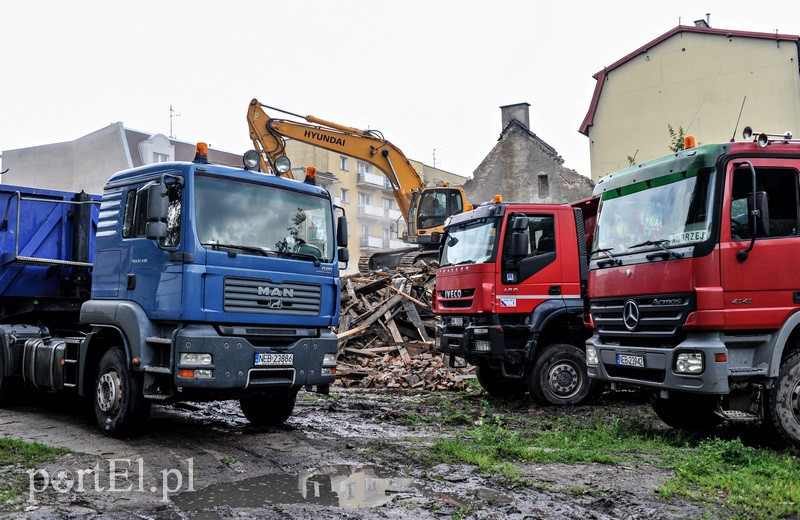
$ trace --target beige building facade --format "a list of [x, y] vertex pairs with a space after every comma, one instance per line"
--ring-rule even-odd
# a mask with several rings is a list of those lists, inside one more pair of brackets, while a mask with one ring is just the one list
[[739, 141], [743, 126], [750, 126], [759, 132], [780, 133], [790, 130], [797, 136], [800, 131], [800, 71], [798, 67], [800, 39], [797, 35], [735, 31], [709, 28], [702, 20], [695, 26], [678, 26], [595, 74], [597, 82], [588, 112], [579, 130], [590, 139], [591, 171], [593, 181], [630, 165], [628, 155], [638, 164], [670, 153], [669, 124], [677, 131], [681, 127], [701, 144], [730, 141], [742, 108], [742, 113], [736, 137]]
[[[335, 204], [345, 208], [349, 225], [349, 247], [351, 262], [345, 274], [358, 272], [358, 258], [372, 251], [412, 247], [401, 240], [406, 227], [404, 217], [399, 209], [387, 177], [370, 163], [293, 140], [286, 140], [286, 152], [299, 179], [307, 166], [314, 166], [317, 170], [318, 183], [330, 191]], [[410, 162], [427, 186], [437, 186], [445, 182], [449, 185], [458, 186], [467, 182], [465, 177], [409, 159]]]

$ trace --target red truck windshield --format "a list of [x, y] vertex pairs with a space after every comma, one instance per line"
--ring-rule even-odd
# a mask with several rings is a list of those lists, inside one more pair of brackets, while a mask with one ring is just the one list
[[610, 250], [615, 255], [647, 250], [649, 247], [632, 247], [646, 242], [652, 250], [654, 243], [662, 242], [665, 247], [702, 243], [709, 238], [711, 222], [714, 181], [716, 174], [713, 168], [698, 171], [673, 173], [644, 183], [639, 183], [604, 193], [599, 204], [593, 250]]
[[495, 251], [498, 240], [499, 219], [482, 219], [480, 220], [448, 228], [445, 238], [440, 263], [440, 267], [471, 263], [484, 263], [490, 261]]

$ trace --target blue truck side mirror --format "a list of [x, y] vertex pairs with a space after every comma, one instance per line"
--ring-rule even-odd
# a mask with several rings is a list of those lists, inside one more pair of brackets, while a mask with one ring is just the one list
[[148, 239], [161, 239], [167, 237], [167, 226], [166, 222], [168, 210], [168, 199], [166, 190], [166, 186], [162, 183], [156, 183], [148, 186], [147, 207], [146, 217], [147, 221], [145, 228], [145, 234]]
[[346, 248], [348, 245], [348, 228], [347, 221], [345, 216], [338, 217], [337, 230], [337, 243], [339, 247]]

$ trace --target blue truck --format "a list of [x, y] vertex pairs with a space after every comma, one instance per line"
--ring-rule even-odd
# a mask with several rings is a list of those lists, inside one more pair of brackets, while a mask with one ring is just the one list
[[88, 399], [99, 428], [109, 436], [126, 437], [143, 431], [153, 402], [239, 400], [245, 418], [257, 425], [280, 424], [290, 416], [300, 387], [325, 393], [335, 378], [337, 339], [332, 330], [339, 320], [339, 261], [348, 261], [346, 216], [333, 205], [329, 192], [317, 186], [262, 173], [210, 164], [199, 154], [195, 161], [161, 163], [117, 172], [107, 181], [102, 196], [4, 185], [0, 187], [0, 253], [0, 405], [9, 404], [21, 391], [71, 392]]

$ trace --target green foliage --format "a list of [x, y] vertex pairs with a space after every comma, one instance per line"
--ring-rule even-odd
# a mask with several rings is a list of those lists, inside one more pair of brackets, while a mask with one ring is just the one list
[[[35, 469], [38, 465], [54, 459], [61, 455], [69, 452], [69, 450], [51, 447], [40, 443], [29, 443], [8, 438], [0, 438], [0, 467], [7, 466], [12, 466], [17, 469]], [[28, 490], [28, 478], [27, 474], [11, 472], [5, 475], [5, 480], [0, 483], [0, 510], [6, 504], [13, 502]]]
[[669, 144], [669, 150], [673, 152], [677, 152], [683, 150], [685, 146], [684, 143], [685, 132], [681, 125], [678, 129], [679, 130], [675, 131], [671, 124], [668, 123], [667, 126], [670, 141]]

